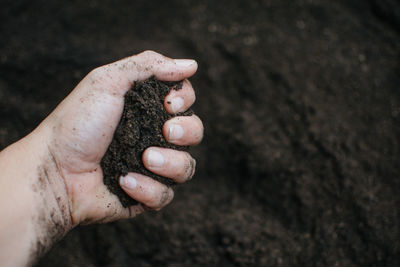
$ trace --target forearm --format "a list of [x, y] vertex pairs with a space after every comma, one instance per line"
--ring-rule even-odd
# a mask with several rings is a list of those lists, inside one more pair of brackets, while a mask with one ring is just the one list
[[57, 165], [53, 159], [47, 147], [50, 131], [43, 125], [26, 137], [8, 147], [0, 153], [0, 209], [2, 213], [0, 224], [0, 261], [3, 266], [23, 266], [31, 264], [33, 260], [47, 251], [54, 242], [62, 237], [71, 227], [71, 223], [68, 200], [65, 187], [58, 171]]

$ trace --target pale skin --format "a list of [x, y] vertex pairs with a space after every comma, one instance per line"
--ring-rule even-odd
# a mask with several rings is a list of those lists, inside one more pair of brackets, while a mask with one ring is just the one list
[[[103, 183], [103, 175], [100, 162], [111, 140], [122, 113], [124, 102], [124, 95], [131, 87], [133, 82], [144, 80], [154, 75], [161, 81], [175, 81], [184, 80], [183, 87], [179, 92], [172, 90], [165, 98], [164, 105], [167, 112], [175, 113], [187, 110], [195, 101], [194, 90], [187, 79], [197, 71], [197, 64], [194, 60], [182, 59], [173, 60], [151, 51], [147, 51], [98, 68], [89, 73], [44, 121], [29, 135], [0, 152], [0, 210], [2, 214], [0, 221], [0, 261], [2, 266], [23, 266], [30, 265], [75, 226], [82, 224], [101, 223], [134, 217], [147, 209], [159, 210], [169, 203], [174, 195], [172, 189], [146, 176], [134, 172], [120, 178], [120, 184], [123, 190], [140, 204], [124, 208], [115, 195], [111, 194]], [[146, 169], [182, 184], [194, 175], [194, 160], [188, 153], [164, 148], [150, 147], [143, 154], [142, 159]], [[166, 122], [163, 127], [163, 135], [168, 142], [179, 145], [197, 145], [203, 137], [203, 126], [201, 121], [196, 115], [188, 117], [175, 117]]]

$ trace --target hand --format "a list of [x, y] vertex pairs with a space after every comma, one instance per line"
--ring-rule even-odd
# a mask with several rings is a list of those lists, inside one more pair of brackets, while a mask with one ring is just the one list
[[[124, 107], [124, 95], [132, 86], [132, 82], [146, 79], [153, 75], [163, 81], [175, 81], [184, 80], [183, 89], [178, 91], [172, 90], [165, 100], [165, 107], [168, 113], [175, 113], [187, 110], [195, 102], [195, 95], [192, 87], [187, 79], [197, 71], [197, 63], [192, 60], [173, 60], [153, 52], [145, 52], [96, 69], [83, 79], [74, 90], [45, 121], [52, 133], [48, 143], [49, 152], [66, 187], [72, 224], [99, 222], [106, 222], [118, 219], [132, 217], [144, 210], [144, 206], [157, 210], [169, 203], [173, 197], [172, 189], [146, 176], [135, 173], [131, 173], [120, 179], [121, 185], [127, 194], [142, 204], [132, 206], [128, 208], [123, 208], [117, 197], [111, 193], [103, 183], [103, 175], [100, 162], [110, 143]], [[143, 162], [146, 168], [155, 173], [181, 183], [191, 178], [194, 172], [194, 161], [188, 153], [164, 148], [150, 147], [143, 153]], [[167, 141], [179, 145], [195, 145], [201, 141], [203, 133], [203, 127], [199, 118], [194, 115], [189, 117], [176, 117], [164, 123], [163, 134]]]
[[[192, 60], [174, 60], [150, 51], [142, 53], [96, 69], [89, 73], [52, 113], [29, 135], [0, 152], [0, 209], [2, 216], [0, 223], [0, 262], [6, 266], [19, 266], [31, 262], [50, 248], [55, 242], [76, 225], [97, 222], [104, 222], [133, 217], [147, 208], [158, 210], [169, 203], [173, 197], [172, 189], [144, 175], [131, 173], [119, 180], [124, 191], [141, 204], [126, 208], [122, 207], [117, 197], [111, 193], [103, 183], [103, 175], [100, 162], [110, 143], [123, 111], [125, 94], [132, 86], [133, 81], [141, 81], [153, 76], [164, 81], [175, 81], [184, 80], [183, 87], [180, 91], [173, 90], [166, 96], [164, 105], [167, 112], [174, 113], [185, 111], [195, 102], [195, 95], [192, 87], [187, 79], [197, 71], [197, 63]], [[194, 171], [194, 161], [188, 153], [164, 148], [150, 147], [143, 154], [143, 163], [147, 169], [157, 174], [181, 183], [191, 178]], [[179, 145], [194, 145], [200, 142], [203, 136], [203, 126], [199, 118], [194, 115], [190, 117], [175, 117], [166, 122], [163, 127], [163, 134], [167, 141]]]

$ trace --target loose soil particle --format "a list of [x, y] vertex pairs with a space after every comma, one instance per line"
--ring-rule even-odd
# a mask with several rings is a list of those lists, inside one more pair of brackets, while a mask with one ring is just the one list
[[[187, 150], [188, 147], [179, 146], [168, 143], [165, 139], [162, 133], [162, 128], [165, 121], [177, 115], [190, 115], [194, 113], [190, 110], [176, 115], [169, 114], [165, 111], [164, 104], [164, 98], [172, 89], [179, 90], [182, 88], [182, 82], [162, 82], [153, 77], [143, 82], [135, 82], [134, 86], [126, 93], [124, 109], [122, 116], [111, 143], [101, 162], [104, 176], [104, 183], [109, 189], [113, 193], [118, 196], [123, 206], [125, 207], [138, 203], [126, 194], [119, 185], [119, 177], [125, 175], [129, 172], [137, 172], [149, 176], [162, 183], [170, 186], [175, 183], [171, 180], [157, 175], [145, 169], [142, 160], [142, 154], [145, 149], [152, 146], [171, 148], [181, 150]], [[172, 104], [167, 101], [167, 105]]]
[[4, 148], [32, 131], [92, 68], [145, 49], [153, 49], [167, 56], [196, 58], [200, 68], [192, 80], [197, 90], [196, 111], [204, 123], [206, 134], [202, 144], [191, 151], [197, 162], [196, 178], [180, 187], [171, 204], [161, 212], [144, 214], [131, 220], [75, 228], [40, 261], [39, 267], [103, 266], [310, 266], [362, 266], [400, 266], [399, 210], [400, 204], [400, 122], [400, 63], [400, 32], [398, 27], [400, 4], [399, 0], [350, 0], [328, 1], [321, 0], [215, 1], [159, 1], [156, 6], [150, 1], [103, 1], [95, 6], [92, 1], [33, 1], [12, 0], [0, 8], [1, 28], [0, 51], [0, 146]]

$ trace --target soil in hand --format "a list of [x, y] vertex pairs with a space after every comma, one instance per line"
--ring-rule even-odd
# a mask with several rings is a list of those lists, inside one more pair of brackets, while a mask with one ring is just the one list
[[130, 198], [119, 186], [119, 177], [125, 175], [129, 172], [137, 172], [149, 176], [162, 183], [168, 185], [175, 184], [172, 180], [157, 175], [147, 170], [142, 163], [142, 154], [145, 149], [151, 146], [164, 147], [187, 151], [188, 147], [178, 146], [168, 143], [164, 138], [162, 132], [162, 128], [165, 121], [174, 116], [179, 115], [191, 115], [194, 113], [190, 110], [176, 115], [169, 114], [165, 111], [164, 104], [164, 97], [172, 90], [178, 90], [182, 88], [182, 82], [162, 82], [153, 77], [143, 82], [135, 82], [134, 86], [126, 93], [124, 109], [121, 119], [117, 127], [112, 141], [108, 149], [101, 162], [101, 166], [104, 174], [104, 183], [109, 189], [113, 193], [118, 196], [123, 206], [126, 207], [137, 203], [134, 199]]

